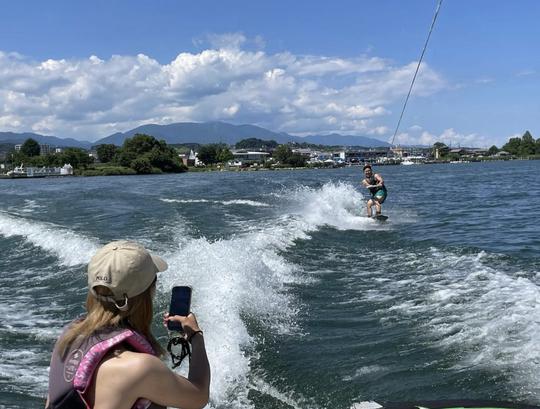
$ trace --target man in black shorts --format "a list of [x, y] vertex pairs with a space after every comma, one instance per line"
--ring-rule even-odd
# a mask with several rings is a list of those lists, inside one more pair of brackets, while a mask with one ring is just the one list
[[380, 215], [382, 210], [382, 204], [385, 200], [387, 196], [387, 190], [384, 184], [384, 180], [379, 174], [373, 173], [372, 168], [370, 164], [366, 164], [363, 168], [364, 174], [364, 178], [362, 182], [363, 186], [369, 190], [371, 194], [371, 198], [367, 202], [367, 213], [368, 217], [372, 217], [372, 206], [375, 205], [376, 211], [376, 215]]

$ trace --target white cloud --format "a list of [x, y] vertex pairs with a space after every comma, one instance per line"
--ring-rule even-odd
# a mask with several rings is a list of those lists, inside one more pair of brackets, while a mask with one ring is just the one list
[[536, 74], [538, 72], [535, 70], [530, 69], [527, 69], [520, 71], [515, 75], [519, 77], [527, 76], [531, 76]]
[[489, 147], [493, 145], [492, 138], [485, 135], [481, 135], [474, 133], [465, 134], [458, 132], [452, 128], [446, 129], [441, 134], [433, 134], [423, 129], [422, 127], [416, 125], [409, 128], [407, 132], [403, 132], [396, 135], [395, 143], [399, 145], [432, 145], [436, 142], [441, 142], [452, 147]]
[[[232, 34], [208, 37], [213, 47], [194, 53], [182, 52], [169, 64], [161, 64], [147, 55], [115, 56], [105, 61], [93, 55], [86, 59], [33, 61], [14, 53], [0, 53], [0, 129], [19, 132], [31, 130], [42, 133], [92, 140], [148, 122], [161, 124], [184, 121], [230, 120], [236, 123], [253, 123], [273, 130], [301, 134], [334, 132], [383, 136], [390, 130], [380, 122], [389, 114], [388, 105], [400, 101], [406, 95], [416, 65], [415, 61], [403, 66], [394, 66], [389, 61], [375, 57], [343, 58], [311, 55], [305, 56], [288, 53], [268, 54], [259, 48], [265, 46], [261, 37], [249, 41], [243, 34]], [[440, 75], [424, 63], [416, 82], [414, 92], [416, 96], [429, 96], [448, 86]], [[248, 43], [256, 45], [258, 49], [250, 51], [245, 48]]]
[[366, 133], [369, 135], [381, 136], [389, 134], [390, 130], [388, 127], [384, 126], [378, 126], [376, 127], [371, 129]]

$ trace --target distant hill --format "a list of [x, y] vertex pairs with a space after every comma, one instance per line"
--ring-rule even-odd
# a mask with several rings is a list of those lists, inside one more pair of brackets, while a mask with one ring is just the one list
[[50, 145], [54, 147], [78, 147], [87, 149], [94, 145], [90, 142], [86, 141], [81, 141], [70, 138], [65, 139], [52, 136], [47, 136], [34, 133], [22, 133], [4, 132], [0, 132], [0, 143], [22, 144], [27, 139], [31, 138], [42, 144], [46, 144]]
[[169, 144], [195, 144], [224, 143], [232, 146], [243, 139], [254, 138], [265, 140], [273, 140], [279, 143], [293, 142], [326, 145], [356, 146], [371, 147], [391, 146], [387, 143], [373, 138], [361, 136], [354, 136], [337, 134], [323, 135], [312, 135], [304, 137], [300, 137], [284, 133], [278, 133], [253, 125], [234, 125], [222, 122], [214, 122], [196, 123], [186, 122], [166, 125], [146, 124], [122, 133], [116, 133], [93, 142], [76, 140], [72, 138], [62, 138], [31, 133], [0, 132], [0, 143], [22, 144], [26, 139], [31, 138], [42, 144], [46, 144], [56, 147], [78, 147], [86, 149], [102, 144], [114, 144], [120, 147], [126, 138], [129, 138], [138, 133], [151, 135], [160, 140], [164, 140]]
[[284, 133], [278, 133], [253, 125], [234, 125], [222, 122], [208, 122], [204, 123], [177, 123], [166, 125], [159, 125], [153, 124], [143, 125], [123, 133], [116, 133], [96, 141], [92, 145], [109, 144], [122, 145], [124, 140], [131, 137], [137, 133], [144, 133], [164, 140], [169, 144], [176, 144], [195, 143], [204, 144], [221, 142], [230, 145], [235, 144], [241, 140], [249, 138], [256, 138], [266, 140], [274, 140], [279, 143], [296, 142], [300, 143], [304, 142], [315, 144], [374, 147], [391, 146], [387, 143], [373, 138], [335, 134], [327, 135], [315, 135], [304, 137], [295, 136]]
[[186, 122], [184, 123], [176, 123], [165, 125], [159, 125], [153, 124], [143, 125], [123, 133], [116, 133], [94, 142], [94, 145], [106, 143], [110, 144], [121, 145], [126, 138], [129, 138], [138, 133], [142, 133], [154, 136], [155, 138], [165, 140], [168, 144], [189, 143], [197, 143], [201, 144], [216, 143], [234, 144], [243, 139], [254, 137], [267, 140], [273, 139], [281, 143], [289, 142], [290, 136], [286, 134], [281, 134], [270, 131], [263, 128], [251, 125], [242, 125], [238, 126], [221, 122], [194, 123]]

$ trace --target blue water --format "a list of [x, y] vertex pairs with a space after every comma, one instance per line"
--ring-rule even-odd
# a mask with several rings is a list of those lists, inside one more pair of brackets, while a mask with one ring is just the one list
[[[0, 180], [0, 408], [43, 408], [51, 348], [63, 325], [82, 312], [86, 289], [85, 264], [96, 249], [110, 240], [127, 238], [139, 241], [169, 261], [170, 269], [159, 276], [155, 321], [166, 308], [171, 285], [193, 285], [193, 309], [203, 327], [212, 369], [211, 408], [352, 408], [356, 402], [477, 398], [540, 403], [540, 290], [540, 228], [540, 161], [512, 161], [508, 162], [378, 167], [390, 193], [383, 210], [390, 217], [386, 224], [364, 218], [366, 194], [359, 185], [360, 168], [317, 170], [201, 173], [175, 175], [18, 180]], [[165, 344], [167, 334], [156, 323], [155, 331]]]

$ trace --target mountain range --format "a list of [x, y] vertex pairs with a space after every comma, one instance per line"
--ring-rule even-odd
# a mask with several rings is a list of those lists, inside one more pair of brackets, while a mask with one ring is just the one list
[[285, 133], [278, 133], [253, 125], [234, 125], [222, 122], [213, 122], [197, 123], [185, 122], [165, 125], [148, 124], [137, 127], [126, 132], [113, 134], [93, 142], [76, 140], [71, 138], [61, 138], [31, 133], [0, 132], [0, 143], [10, 143], [19, 144], [24, 142], [27, 138], [32, 138], [40, 143], [63, 147], [79, 147], [87, 149], [102, 144], [113, 144], [121, 146], [126, 138], [129, 138], [138, 133], [151, 135], [160, 140], [164, 140], [169, 144], [196, 143], [202, 144], [215, 143], [222, 143], [233, 145], [243, 139], [250, 138], [256, 138], [266, 140], [274, 140], [279, 143], [295, 142], [300, 143], [304, 142], [314, 144], [327, 145], [372, 147], [391, 146], [387, 143], [370, 137], [337, 134], [323, 135], [312, 135], [304, 137], [295, 136]]
[[70, 138], [61, 138], [54, 136], [49, 136], [33, 133], [28, 133], [0, 132], [0, 143], [22, 144], [27, 139], [31, 138], [42, 144], [47, 144], [51, 146], [64, 147], [78, 147], [88, 149], [94, 144], [87, 141], [81, 141]]

